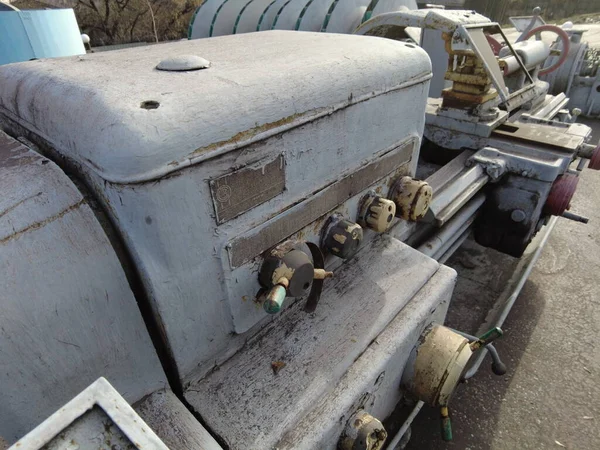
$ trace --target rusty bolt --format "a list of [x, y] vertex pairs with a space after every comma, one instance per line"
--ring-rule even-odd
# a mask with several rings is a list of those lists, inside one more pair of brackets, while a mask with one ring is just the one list
[[427, 182], [414, 179], [408, 176], [403, 176], [393, 186], [390, 193], [390, 197], [396, 205], [396, 216], [404, 220], [413, 221], [417, 221], [423, 218], [427, 212], [432, 199], [432, 189]]
[[387, 438], [387, 433], [383, 425], [380, 421], [363, 410], [358, 410], [348, 421], [338, 444], [338, 448], [342, 450], [378, 450], [382, 449]]

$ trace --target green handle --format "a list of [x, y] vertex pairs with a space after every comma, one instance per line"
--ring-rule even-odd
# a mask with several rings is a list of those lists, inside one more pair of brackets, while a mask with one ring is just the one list
[[275, 314], [279, 312], [285, 299], [286, 295], [286, 287], [279, 285], [275, 285], [269, 292], [263, 304], [264, 310], [269, 314]]
[[452, 433], [451, 418], [450, 420], [448, 408], [444, 406], [441, 409], [441, 436], [443, 440], [447, 442], [452, 441], [453, 438]]
[[479, 337], [477, 341], [471, 343], [471, 347], [473, 351], [480, 349], [479, 348], [489, 344], [503, 335], [503, 331], [498, 327], [495, 327], [490, 330]]

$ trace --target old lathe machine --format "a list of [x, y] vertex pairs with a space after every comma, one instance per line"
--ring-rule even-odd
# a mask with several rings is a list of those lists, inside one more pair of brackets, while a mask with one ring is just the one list
[[538, 77], [561, 66], [560, 52], [537, 39], [508, 43], [497, 24], [472, 11], [417, 10], [411, 1], [206, 0], [190, 25], [191, 40], [67, 58], [31, 61], [0, 66], [0, 290], [3, 302], [0, 317], [0, 435], [16, 448], [327, 449], [392, 449], [400, 447], [410, 421], [389, 437], [386, 419], [399, 409], [427, 404], [440, 408], [444, 439], [452, 439], [448, 403], [460, 379], [488, 352], [499, 375], [505, 369], [491, 342], [502, 334], [499, 321], [475, 337], [443, 326], [457, 273], [443, 263], [470, 234], [479, 244], [518, 257], [559, 218], [587, 221], [570, 207], [582, 169], [600, 169], [600, 149], [591, 139], [591, 128], [575, 122], [564, 95], [548, 95], [548, 84]]

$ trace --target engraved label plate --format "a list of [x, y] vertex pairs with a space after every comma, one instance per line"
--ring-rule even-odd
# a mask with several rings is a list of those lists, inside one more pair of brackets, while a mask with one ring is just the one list
[[215, 211], [217, 224], [222, 224], [259, 205], [273, 198], [283, 192], [285, 188], [285, 166], [283, 154], [276, 157], [262, 160], [257, 163], [242, 168], [212, 180], [209, 183]]

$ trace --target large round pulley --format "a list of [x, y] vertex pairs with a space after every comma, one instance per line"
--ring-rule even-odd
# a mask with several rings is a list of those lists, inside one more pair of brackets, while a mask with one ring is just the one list
[[588, 168], [595, 170], [600, 170], [600, 142], [596, 147], [591, 156]]
[[570, 39], [565, 30], [558, 26], [545, 24], [532, 29], [524, 36], [523, 40], [527, 40], [534, 36], [538, 35], [543, 31], [555, 33], [561, 40], [562, 44], [562, 48], [560, 51], [560, 56], [557, 62], [550, 67], [540, 70], [539, 75], [542, 76], [551, 73], [560, 67], [567, 59], [570, 47]]
[[579, 179], [578, 176], [570, 174], [565, 174], [560, 176], [554, 181], [544, 207], [544, 212], [551, 215], [560, 216], [567, 210], [570, 208], [570, 203], [576, 190]]

